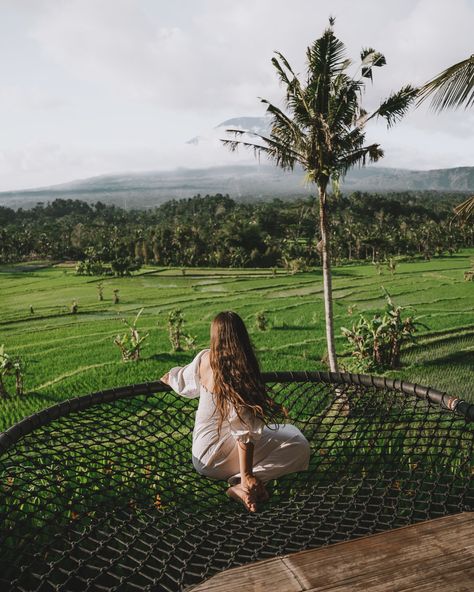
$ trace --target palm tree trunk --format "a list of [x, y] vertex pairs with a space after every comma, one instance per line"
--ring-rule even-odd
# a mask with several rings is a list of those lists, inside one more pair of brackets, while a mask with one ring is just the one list
[[324, 293], [325, 316], [325, 320], [327, 344], [329, 367], [332, 372], [338, 372], [338, 367], [335, 347], [332, 300], [332, 287], [331, 264], [330, 245], [328, 227], [326, 195], [326, 185], [322, 184], [318, 184], [319, 194], [320, 216], [320, 227], [322, 246], [323, 289]]

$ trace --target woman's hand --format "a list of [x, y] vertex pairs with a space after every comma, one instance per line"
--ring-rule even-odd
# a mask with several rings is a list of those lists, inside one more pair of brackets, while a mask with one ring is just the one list
[[168, 372], [160, 378], [161, 382], [165, 383], [165, 384], [169, 385], [169, 372]]

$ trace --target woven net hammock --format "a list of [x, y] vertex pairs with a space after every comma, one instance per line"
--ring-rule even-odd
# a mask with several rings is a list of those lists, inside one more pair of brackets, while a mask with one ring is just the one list
[[148, 590], [175, 592], [196, 584], [224, 569], [262, 559], [334, 543], [449, 514], [474, 510], [473, 456], [474, 440], [474, 405], [425, 387], [366, 375], [322, 373], [277, 373], [264, 375], [274, 397], [288, 408], [291, 422], [298, 426], [309, 440], [312, 451], [309, 470], [270, 482], [271, 500], [255, 515], [225, 497], [226, 483], [209, 480], [195, 473], [190, 456], [196, 400], [180, 397], [158, 382], [110, 390], [66, 401], [24, 420], [0, 435], [0, 589], [25, 591]]

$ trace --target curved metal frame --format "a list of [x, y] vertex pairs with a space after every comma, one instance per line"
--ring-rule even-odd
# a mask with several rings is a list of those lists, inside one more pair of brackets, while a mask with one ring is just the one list
[[[315, 372], [279, 372], [263, 373], [264, 382], [286, 383], [297, 382], [322, 382], [327, 384], [344, 385], [359, 385], [394, 391], [416, 396], [449, 411], [454, 412], [464, 417], [469, 421], [474, 421], [474, 405], [436, 389], [404, 381], [378, 376], [361, 374], [326, 372], [313, 371]], [[94, 405], [140, 395], [150, 395], [160, 392], [171, 392], [171, 388], [160, 381], [153, 381], [105, 390], [69, 399], [51, 406], [29, 416], [15, 424], [5, 431], [0, 433], [0, 453], [4, 452], [22, 437], [60, 417], [84, 410]]]

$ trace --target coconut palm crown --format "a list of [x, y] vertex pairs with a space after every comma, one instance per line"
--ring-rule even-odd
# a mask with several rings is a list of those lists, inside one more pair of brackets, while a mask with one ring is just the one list
[[221, 141], [232, 150], [242, 146], [253, 150], [256, 155], [264, 154], [284, 169], [292, 169], [299, 164], [306, 173], [306, 180], [318, 186], [321, 242], [320, 249], [322, 259], [328, 360], [331, 371], [338, 371], [333, 326], [331, 268], [329, 221], [328, 217], [329, 209], [327, 190], [330, 183], [337, 187], [339, 182], [351, 167], [377, 161], [384, 156], [379, 144], [365, 144], [365, 126], [370, 120], [382, 117], [390, 127], [404, 116], [416, 95], [416, 89], [408, 85], [393, 93], [370, 114], [362, 108], [361, 102], [366, 83], [373, 80], [374, 68], [385, 66], [386, 60], [382, 54], [371, 48], [366, 48], [361, 51], [360, 69], [355, 77], [349, 74], [352, 63], [346, 56], [345, 46], [333, 33], [334, 19], [330, 18], [327, 30], [307, 50], [307, 68], [306, 79], [303, 83], [283, 55], [277, 51], [271, 61], [286, 92], [284, 109], [279, 108], [265, 99], [261, 99], [271, 117], [271, 126], [269, 134], [265, 135], [238, 129], [227, 129], [232, 138]]
[[[419, 89], [418, 98], [418, 105], [427, 99], [431, 97], [431, 106], [435, 111], [439, 112], [449, 108], [470, 107], [474, 107], [474, 53], [470, 57], [455, 64], [449, 67], [429, 81]], [[474, 195], [454, 208], [455, 214], [462, 220], [467, 221], [474, 217]]]

